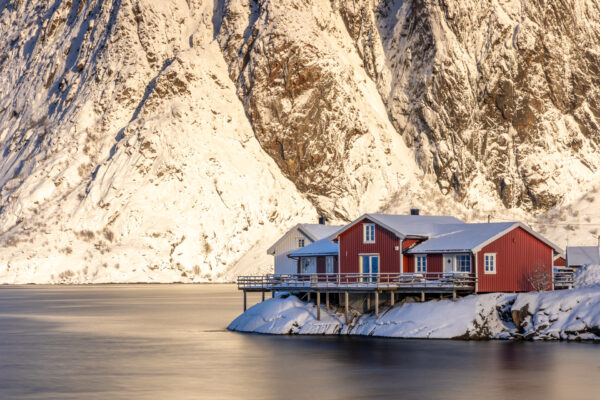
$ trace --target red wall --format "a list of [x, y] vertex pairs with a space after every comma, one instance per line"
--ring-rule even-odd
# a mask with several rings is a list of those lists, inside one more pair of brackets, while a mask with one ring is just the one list
[[[414, 272], [414, 260], [413, 256], [405, 254], [402, 256], [404, 257], [403, 262], [404, 272], [408, 273], [410, 272]], [[423, 240], [424, 239], [405, 239], [402, 244], [404, 250], [408, 249], [410, 247], [416, 243], [417, 243]]]
[[566, 262], [565, 258], [561, 257], [558, 257], [558, 258], [554, 260], [554, 266], [566, 266]]
[[443, 255], [441, 254], [429, 254], [427, 257], [427, 272], [443, 272]]
[[[326, 256], [318, 256], [317, 259], [317, 273], [319, 274], [323, 274], [327, 273], [326, 270]], [[334, 258], [334, 273], [337, 273], [338, 267], [337, 256], [333, 256]]]
[[396, 273], [400, 272], [400, 251], [394, 248], [400, 245], [399, 240], [395, 234], [377, 225], [375, 232], [375, 244], [367, 244], [363, 243], [363, 223], [372, 222], [367, 219], [364, 219], [340, 235], [338, 243], [339, 243], [341, 273], [359, 273], [359, 254], [364, 253], [368, 253], [379, 254], [380, 269], [380, 273]]
[[[553, 249], [519, 227], [491, 243], [478, 252], [477, 256], [478, 262], [478, 292], [496, 292], [529, 291], [533, 290], [528, 278], [538, 263], [547, 273], [552, 274], [553, 256]], [[496, 274], [484, 274], [484, 253], [496, 253]]]

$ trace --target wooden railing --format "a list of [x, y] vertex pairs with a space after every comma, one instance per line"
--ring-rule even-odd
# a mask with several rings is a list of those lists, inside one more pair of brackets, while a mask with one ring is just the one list
[[339, 289], [350, 288], [354, 289], [367, 288], [434, 288], [457, 289], [467, 289], [474, 288], [476, 280], [475, 274], [458, 272], [452, 273], [431, 273], [387, 273], [371, 274], [349, 273], [325, 274], [298, 274], [276, 275], [272, 274], [251, 276], [239, 276], [237, 281], [239, 290], [279, 290], [305, 288], [316, 288], [323, 289], [332, 288]]
[[573, 287], [574, 282], [573, 277], [574, 271], [569, 268], [558, 268], [554, 270], [553, 278], [554, 282], [554, 289], [569, 289]]

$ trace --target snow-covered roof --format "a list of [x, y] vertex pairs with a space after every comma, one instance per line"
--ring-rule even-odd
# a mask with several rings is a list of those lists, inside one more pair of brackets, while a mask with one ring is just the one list
[[328, 238], [324, 238], [304, 247], [297, 250], [289, 254], [288, 257], [307, 257], [311, 256], [332, 255], [338, 255], [338, 244], [330, 241]]
[[283, 242], [289, 235], [297, 231], [301, 233], [313, 242], [315, 242], [326, 237], [339, 230], [344, 226], [340, 225], [333, 225], [315, 224], [304, 223], [296, 225], [288, 231], [279, 239], [267, 250], [267, 254], [274, 254], [275, 250], [279, 244]]
[[562, 249], [520, 222], [500, 222], [498, 223], [475, 223], [451, 225], [446, 225], [442, 227], [445, 231], [431, 237], [427, 240], [415, 246], [406, 252], [410, 254], [423, 253], [464, 252], [477, 252], [493, 241], [516, 228], [521, 228], [529, 233], [552, 248], [558, 253], [562, 253]]
[[485, 223], [446, 225], [447, 231], [432, 237], [408, 250], [407, 253], [413, 254], [418, 253], [425, 253], [446, 252], [450, 251], [455, 252], [461, 251], [470, 252], [475, 248], [483, 243], [512, 227], [516, 223], [512, 222], [505, 222], [501, 223]]
[[451, 224], [463, 224], [465, 223], [455, 217], [443, 216], [411, 215], [377, 214], [363, 214], [363, 215], [333, 234], [328, 238], [333, 239], [348, 229], [366, 219], [371, 221], [394, 233], [399, 237], [415, 236], [420, 237], [427, 237], [447, 231], [443, 226]]
[[591, 264], [600, 264], [600, 254], [598, 246], [568, 246], [566, 252], [567, 250], [567, 266], [579, 266]]
[[314, 224], [308, 224], [304, 223], [299, 225], [299, 229], [306, 233], [314, 242], [327, 237], [334, 233], [343, 227], [343, 225], [336, 225]]

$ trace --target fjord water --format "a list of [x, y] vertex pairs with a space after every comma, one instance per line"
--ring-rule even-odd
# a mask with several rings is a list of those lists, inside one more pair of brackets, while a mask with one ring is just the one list
[[[600, 391], [600, 345], [587, 343], [544, 343], [432, 341], [345, 337], [296, 337], [243, 334], [226, 331], [226, 325], [241, 312], [242, 298], [233, 285], [112, 285], [108, 286], [24, 287], [0, 287], [0, 399], [353, 399], [393, 398], [496, 399], [518, 398], [541, 399], [598, 399]], [[249, 298], [255, 303], [259, 294]]]

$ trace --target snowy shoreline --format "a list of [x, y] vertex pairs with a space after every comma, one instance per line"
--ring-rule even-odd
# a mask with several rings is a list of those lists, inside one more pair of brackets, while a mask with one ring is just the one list
[[471, 295], [455, 301], [447, 300], [434, 300], [422, 303], [405, 303], [390, 307], [382, 307], [378, 319], [373, 313], [361, 314], [354, 312], [348, 325], [346, 325], [343, 310], [321, 308], [321, 321], [317, 320], [315, 304], [302, 301], [293, 295], [269, 299], [252, 307], [231, 322], [227, 329], [234, 331], [283, 335], [289, 334], [308, 335], [350, 335], [424, 339], [454, 339], [477, 340], [497, 339], [550, 340], [587, 340], [600, 341], [600, 287], [541, 293]]
[[316, 304], [302, 301], [296, 296], [284, 294], [255, 305], [232, 321], [228, 328], [233, 331], [283, 335], [288, 334], [311, 335], [351, 335], [425, 339], [452, 339], [475, 340], [501, 339], [508, 340], [575, 340], [600, 341], [600, 266], [591, 266], [582, 269], [576, 278], [576, 288], [568, 290], [511, 294], [499, 293], [472, 295], [456, 300], [434, 300], [422, 303], [407, 301], [400, 303], [393, 307], [382, 307], [378, 318], [372, 313], [360, 314], [354, 311], [347, 326], [342, 309], [321, 307], [321, 320], [317, 321]]

